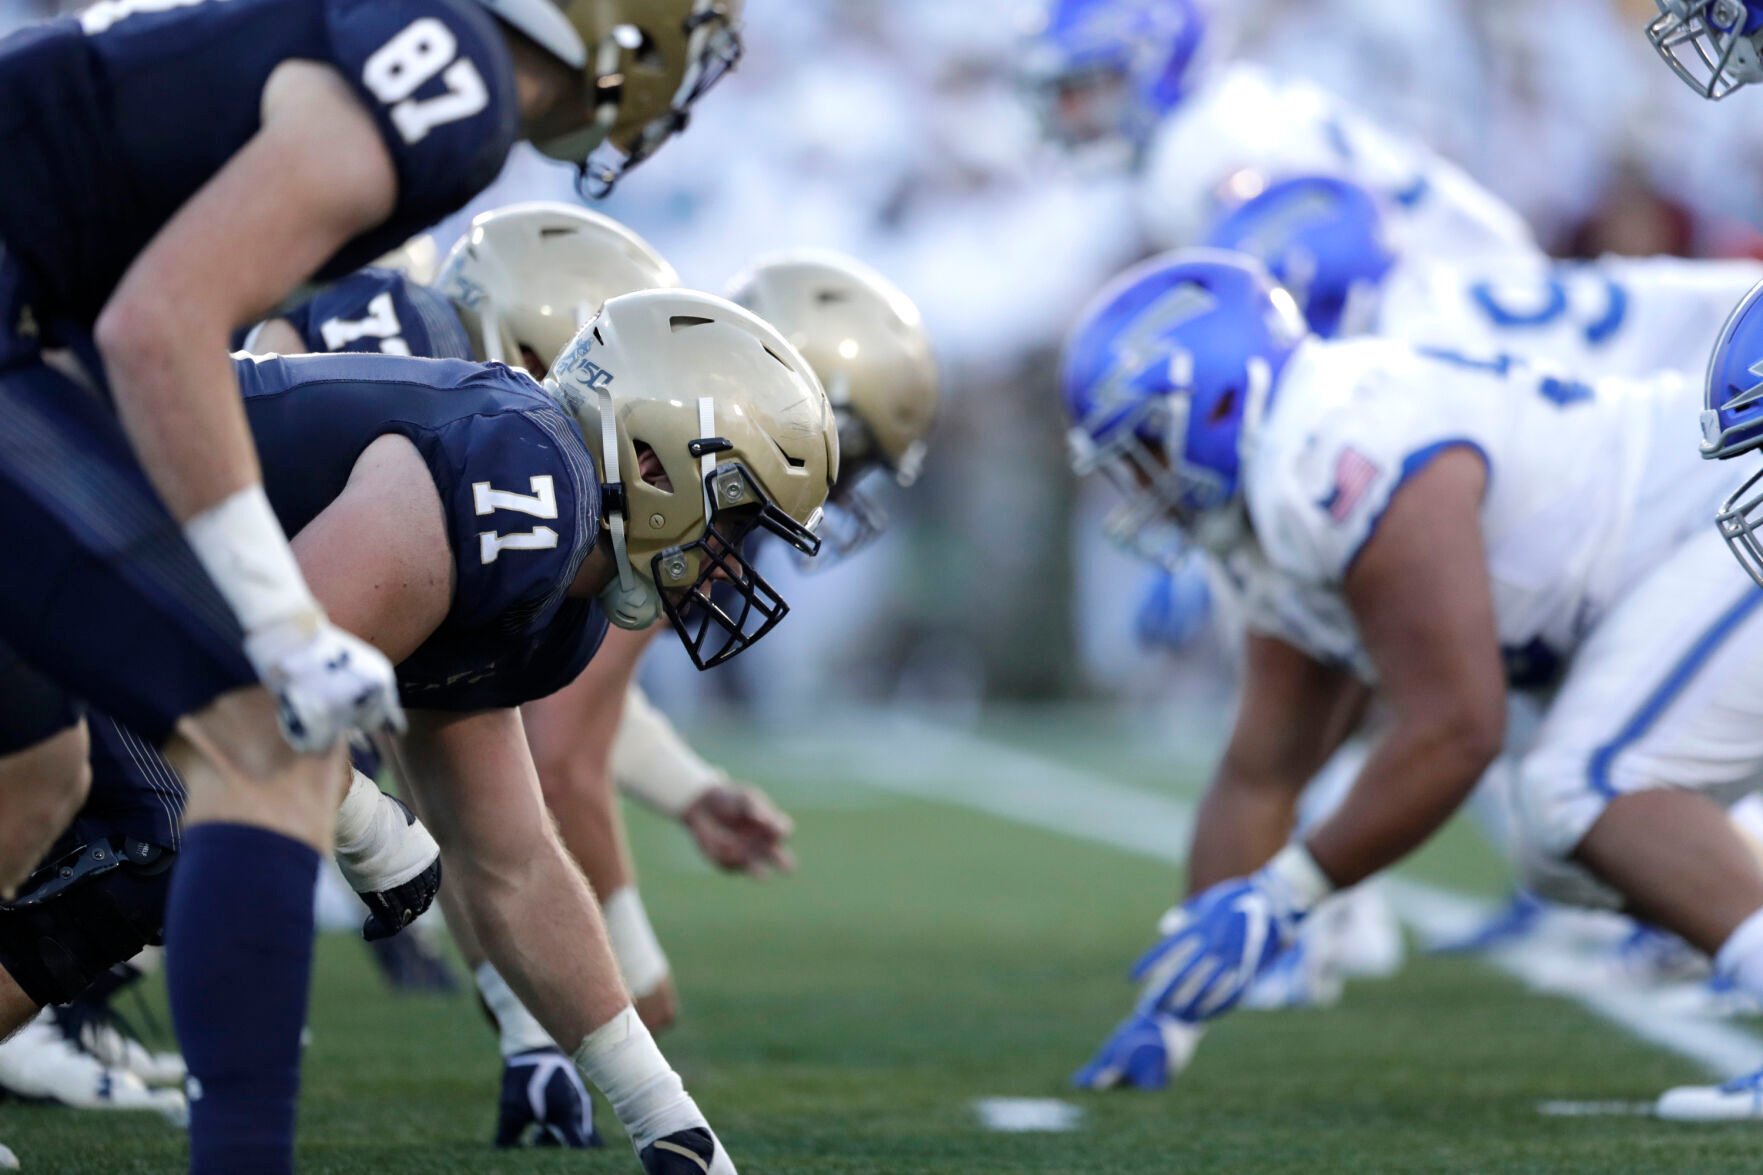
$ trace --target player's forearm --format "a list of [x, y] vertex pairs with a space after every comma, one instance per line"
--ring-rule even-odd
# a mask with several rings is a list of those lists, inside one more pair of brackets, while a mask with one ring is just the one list
[[633, 684], [627, 689], [624, 707], [610, 755], [610, 771], [618, 790], [656, 811], [677, 821], [708, 788], [728, 782], [727, 774], [701, 757], [682, 737], [667, 716], [653, 705], [639, 686]]
[[1254, 780], [1222, 767], [1197, 811], [1188, 858], [1188, 892], [1197, 893], [1216, 883], [1253, 872], [1274, 855], [1289, 839], [1295, 820], [1297, 799], [1302, 788], [1299, 781]]
[[555, 841], [523, 862], [500, 862], [495, 868], [456, 867], [454, 861], [470, 861], [466, 854], [447, 861], [449, 877], [484, 955], [556, 1042], [578, 1042], [632, 1004], [622, 983], [598, 909], [584, 879], [563, 855], [562, 847]]
[[179, 328], [174, 307], [148, 306], [136, 301], [110, 307], [98, 321], [97, 336], [121, 420], [147, 474], [175, 517], [184, 523], [242, 489], [262, 481], [233, 366], [227, 352], [224, 326], [200, 334]]
[[611, 777], [603, 762], [580, 762], [539, 765], [543, 795], [567, 850], [587, 878], [595, 894], [603, 897], [635, 884], [635, 869]]
[[1396, 863], [1432, 836], [1464, 802], [1501, 747], [1498, 732], [1476, 724], [1446, 719], [1430, 723], [1396, 722], [1371, 755], [1356, 783], [1340, 807], [1305, 838], [1312, 856], [1337, 887], [1350, 886]]

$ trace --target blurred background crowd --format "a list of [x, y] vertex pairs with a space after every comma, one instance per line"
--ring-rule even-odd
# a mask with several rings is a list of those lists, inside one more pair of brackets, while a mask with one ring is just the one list
[[[1077, 492], [1067, 472], [1055, 383], [1060, 338], [1085, 301], [1114, 271], [1161, 247], [1142, 212], [1148, 193], [1116, 161], [1074, 161], [1043, 141], [1034, 106], [1019, 83], [1020, 47], [1035, 18], [1035, 0], [747, 0], [747, 58], [701, 111], [682, 142], [635, 172], [602, 209], [636, 228], [672, 260], [687, 284], [717, 291], [762, 251], [805, 245], [846, 249], [892, 278], [921, 305], [944, 371], [944, 409], [922, 478], [908, 493], [879, 486], [895, 524], [878, 549], [820, 572], [773, 568], [794, 608], [787, 624], [731, 666], [700, 678], [670, 642], [660, 642], [645, 674], [653, 691], [675, 705], [748, 706], [800, 714], [803, 703], [894, 700], [936, 707], [945, 719], [987, 701], [1130, 695], [1138, 699], [1223, 698], [1215, 667], [1226, 655], [1203, 638], [1177, 658], [1142, 649], [1132, 630], [1147, 573], [1105, 545], [1096, 523], [1105, 504]], [[1216, 4], [1210, 51], [1324, 85], [1384, 127], [1433, 144], [1524, 215], [1553, 254], [1763, 255], [1763, 122], [1700, 100], [1659, 65], [1641, 34], [1653, 0], [1230, 0]], [[574, 198], [571, 173], [522, 155], [495, 198]], [[0, 0], [0, 31], [76, 6], [41, 0]], [[462, 214], [436, 231], [443, 250], [467, 219]]]

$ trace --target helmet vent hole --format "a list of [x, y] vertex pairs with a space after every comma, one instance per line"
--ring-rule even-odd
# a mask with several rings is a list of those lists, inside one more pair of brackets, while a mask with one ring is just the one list
[[670, 318], [670, 328], [675, 333], [696, 326], [712, 324], [713, 319], [697, 316], [675, 315]]
[[780, 355], [768, 345], [762, 343], [762, 346], [766, 353], [787, 369], [794, 371], [794, 367], [790, 362]]
[[575, 226], [564, 226], [555, 225], [541, 227], [538, 234], [543, 241], [559, 237], [572, 236], [579, 232]]
[[641, 440], [632, 440], [637, 457], [639, 475], [644, 483], [665, 493], [673, 494], [674, 488], [670, 478], [667, 474], [663, 463], [651, 445]]
[[597, 344], [604, 346], [604, 340], [601, 334], [599, 327], [596, 325], [592, 327], [592, 336]]
[[775, 437], [770, 437], [774, 446], [790, 467], [796, 469], [804, 468], [807, 463], [805, 458], [797, 458], [790, 455], [782, 446]]
[[830, 305], [847, 303], [851, 300], [849, 295], [846, 291], [828, 288], [817, 291], [815, 301], [821, 305]]

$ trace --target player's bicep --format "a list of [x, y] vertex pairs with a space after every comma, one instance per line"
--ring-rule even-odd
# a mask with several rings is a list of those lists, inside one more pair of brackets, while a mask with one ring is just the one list
[[1489, 475], [1483, 457], [1473, 448], [1459, 444], [1440, 452], [1399, 488], [1345, 576], [1345, 594], [1366, 649], [1378, 673], [1381, 689], [1398, 720], [1421, 721], [1477, 743], [1497, 742], [1503, 729], [1505, 688], [1492, 595], [1480, 523], [1480, 506]]
[[441, 501], [428, 468], [413, 444], [399, 435], [385, 435], [373, 442], [359, 457], [343, 492], [293, 538], [293, 547], [307, 582], [333, 622], [375, 645], [396, 665], [412, 654], [444, 621], [451, 607], [453, 562]]
[[112, 325], [142, 318], [156, 331], [183, 337], [189, 332], [231, 331], [267, 313], [351, 239], [388, 218], [397, 197], [397, 176], [375, 123], [343, 79], [330, 67], [296, 60], [279, 66], [265, 90], [263, 123], [258, 133], [173, 215], [130, 267], [105, 312]]
[[1228, 774], [1289, 781], [1296, 787], [1317, 771], [1343, 738], [1341, 714], [1355, 709], [1365, 690], [1345, 671], [1325, 665], [1277, 637], [1251, 632], [1245, 642], [1243, 692], [1223, 763]]

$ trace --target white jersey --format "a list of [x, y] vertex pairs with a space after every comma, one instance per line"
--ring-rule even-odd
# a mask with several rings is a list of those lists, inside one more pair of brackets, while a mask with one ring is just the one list
[[1445, 346], [1480, 355], [1521, 354], [1587, 379], [1671, 370], [1702, 374], [1726, 316], [1763, 276], [1763, 263], [1748, 261], [1696, 261], [1665, 257], [1641, 258], [1609, 257], [1586, 263], [1555, 263], [1539, 257], [1456, 264], [1404, 259], [1387, 275], [1372, 333], [1420, 345]]
[[1245, 498], [1254, 533], [1225, 561], [1242, 592], [1248, 625], [1371, 680], [1374, 676], [1341, 591], [1347, 573], [1401, 483], [1441, 449], [1461, 444], [1480, 451], [1490, 470], [1481, 519], [1500, 641], [1514, 685], [1538, 685], [1558, 668], [1623, 591], [1693, 532], [1710, 528], [1713, 509], [1734, 481], [1734, 472], [1700, 459], [1695, 443], [1698, 391], [1692, 381], [1671, 374], [1647, 381], [1573, 382], [1509, 361], [1482, 363], [1380, 339], [1331, 343], [1312, 339], [1291, 358], [1263, 426], [1244, 455]]
[[1481, 257], [1505, 252], [1539, 253], [1531, 232], [1518, 214], [1454, 164], [1420, 144], [1384, 132], [1328, 92], [1303, 81], [1277, 81], [1260, 67], [1238, 62], [1225, 67], [1182, 102], [1160, 125], [1149, 149], [1140, 199], [1149, 233], [1164, 248], [1197, 244], [1219, 213], [1273, 181], [1300, 174], [1327, 174], [1349, 179], [1384, 195], [1399, 212], [1403, 251], [1437, 257]]

